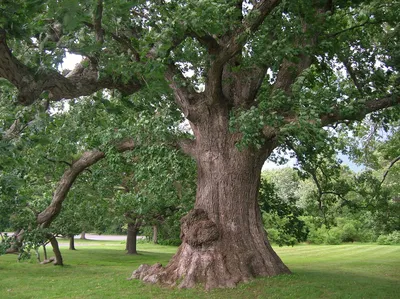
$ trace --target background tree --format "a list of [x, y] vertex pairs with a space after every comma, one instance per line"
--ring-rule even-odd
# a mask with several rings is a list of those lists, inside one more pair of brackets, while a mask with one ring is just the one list
[[[299, 179], [295, 171], [289, 168], [285, 168], [273, 171], [263, 172], [261, 182], [259, 200], [265, 227], [267, 231], [270, 241], [276, 243], [281, 246], [284, 245], [293, 245], [299, 242], [305, 241], [307, 237], [308, 231], [304, 222], [301, 217], [304, 213], [303, 209], [298, 207], [298, 203], [299, 198], [297, 194], [300, 183]], [[284, 182], [278, 185], [277, 182]]]

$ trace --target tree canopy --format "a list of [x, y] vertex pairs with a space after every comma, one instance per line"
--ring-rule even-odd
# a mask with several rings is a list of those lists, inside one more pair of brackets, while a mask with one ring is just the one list
[[[89, 167], [104, 159], [111, 161], [126, 158], [131, 162], [135, 151], [142, 151], [143, 157], [168, 157], [170, 162], [183, 153], [193, 158], [197, 167], [197, 188], [195, 206], [181, 221], [181, 248], [166, 267], [142, 265], [132, 276], [148, 282], [177, 283], [182, 287], [192, 287], [197, 283], [204, 283], [206, 288], [230, 287], [256, 276], [269, 276], [290, 272], [270, 246], [264, 231], [257, 198], [262, 165], [268, 157], [279, 159], [279, 150], [292, 149], [305, 170], [317, 179], [327, 168], [329, 176], [338, 171], [328, 166], [338, 149], [343, 149], [338, 132], [355, 130], [357, 124], [367, 116], [373, 122], [387, 126], [399, 119], [399, 2], [390, 0], [343, 1], [315, 0], [287, 1], [283, 0], [125, 1], [16, 0], [0, 3], [0, 60], [2, 132], [1, 150], [8, 146], [18, 148], [20, 141], [31, 142], [48, 143], [44, 160], [55, 160], [49, 154], [65, 155], [56, 160], [70, 163], [53, 189], [52, 202], [36, 216], [36, 222], [43, 227], [48, 227], [61, 210], [61, 205], [78, 176]], [[80, 55], [84, 58], [73, 70], [59, 71], [67, 52]], [[26, 178], [21, 170], [7, 171], [1, 176], [11, 193], [18, 189], [6, 178], [15, 175], [22, 184]], [[53, 124], [73, 139], [64, 143], [50, 128], [53, 120], [64, 124]], [[163, 182], [179, 181], [174, 172], [166, 172], [159, 168]], [[65, 113], [65, 119], [53, 116], [68, 107], [78, 113]], [[186, 120], [191, 130], [184, 130], [180, 124]], [[74, 110], [75, 105], [86, 107]], [[318, 199], [323, 195], [320, 186]], [[73, 159], [65, 161], [66, 154]]]

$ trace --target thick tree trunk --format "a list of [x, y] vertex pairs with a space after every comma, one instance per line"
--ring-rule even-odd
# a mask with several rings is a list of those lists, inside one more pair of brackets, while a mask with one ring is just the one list
[[276, 141], [272, 140], [260, 149], [250, 148], [239, 151], [235, 144], [238, 137], [228, 132], [228, 113], [212, 116], [201, 124], [193, 127], [196, 137], [196, 144], [195, 153], [198, 170], [197, 193], [196, 197], [195, 208], [181, 220], [181, 238], [183, 242], [177, 253], [164, 269], [159, 263], [153, 266], [143, 265], [133, 273], [132, 278], [139, 278], [147, 282], [160, 282], [173, 285], [179, 282], [179, 287], [191, 288], [197, 283], [203, 283], [207, 289], [218, 287], [234, 287], [237, 283], [246, 281], [258, 276], [271, 276], [290, 272], [271, 247], [267, 239], [266, 233], [263, 227], [258, 202], [258, 190], [262, 165], [276, 145]]
[[75, 248], [74, 235], [70, 235], [69, 238], [69, 250], [76, 250]]
[[126, 246], [127, 254], [138, 254], [137, 251], [137, 239], [138, 229], [136, 225], [136, 223], [128, 222], [127, 242]]
[[153, 225], [153, 242], [154, 244], [158, 244], [158, 227], [157, 225]]
[[80, 238], [81, 240], [85, 240], [86, 238], [86, 232], [84, 231], [82, 232], [81, 233]]

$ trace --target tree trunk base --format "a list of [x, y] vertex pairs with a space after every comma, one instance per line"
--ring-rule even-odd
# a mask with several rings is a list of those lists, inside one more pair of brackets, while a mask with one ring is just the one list
[[291, 274], [290, 270], [284, 265], [274, 252], [270, 254], [268, 259], [265, 259], [265, 254], [260, 254], [260, 252], [240, 252], [232, 250], [219, 250], [216, 248], [194, 248], [188, 244], [183, 243], [177, 253], [165, 268], [159, 263], [152, 265], [142, 264], [139, 268], [132, 273], [131, 279], [139, 279], [149, 283], [159, 283], [172, 286], [177, 286], [180, 288], [193, 288], [197, 284], [203, 284], [206, 290], [217, 288], [232, 288], [241, 282], [247, 282], [256, 277], [264, 276], [273, 276], [283, 274]]

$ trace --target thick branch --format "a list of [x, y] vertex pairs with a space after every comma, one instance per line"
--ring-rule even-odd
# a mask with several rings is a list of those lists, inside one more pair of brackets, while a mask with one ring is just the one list
[[[346, 107], [338, 108], [333, 111], [329, 113], [320, 115], [320, 122], [322, 127], [335, 124], [336, 123], [346, 123], [354, 121], [361, 121], [367, 115], [373, 112], [379, 111], [388, 108], [396, 106], [400, 104], [400, 96], [388, 96], [380, 99], [370, 100], [364, 103], [361, 108], [350, 113], [349, 111], [344, 112], [341, 110], [345, 110]], [[295, 123], [299, 122], [299, 117], [296, 115], [289, 115], [284, 118], [284, 123]], [[310, 120], [309, 122], [314, 124], [317, 120]]]
[[357, 111], [350, 113], [345, 113], [338, 109], [328, 114], [324, 114], [320, 116], [322, 126], [325, 126], [339, 122], [354, 121], [359, 121], [363, 119], [366, 115], [383, 109], [392, 107], [396, 106], [400, 104], [400, 96], [389, 96], [379, 99], [366, 101], [362, 108]]
[[[66, 197], [69, 191], [77, 177], [85, 170], [89, 167], [93, 165], [105, 157], [105, 152], [94, 150], [83, 153], [79, 159], [72, 163], [71, 167], [65, 171], [62, 177], [59, 182], [57, 187], [53, 195], [52, 201], [48, 207], [37, 216], [37, 223], [43, 227], [49, 227], [51, 223], [60, 212], [61, 210], [62, 204]], [[116, 146], [117, 151], [122, 152], [133, 149], [135, 145], [134, 144], [133, 140], [129, 139], [122, 142]]]
[[182, 73], [174, 63], [170, 63], [165, 74], [165, 77], [169, 84], [174, 94], [174, 98], [177, 103], [181, 108], [186, 118], [192, 121], [196, 118], [199, 113], [198, 109], [196, 104], [201, 100], [201, 94], [197, 93], [191, 85], [189, 81], [184, 77]]
[[215, 102], [223, 98], [222, 85], [222, 73], [225, 65], [229, 60], [240, 52], [247, 41], [246, 35], [256, 31], [265, 19], [282, 0], [264, 0], [266, 1], [261, 1], [255, 6], [250, 14], [243, 21], [241, 26], [236, 30], [224, 36], [220, 40], [220, 46], [218, 50], [215, 54], [215, 56], [207, 73], [206, 90], [207, 97], [211, 102]]
[[134, 79], [124, 85], [114, 81], [112, 77], [108, 76], [100, 78], [97, 69], [90, 65], [84, 68], [83, 64], [78, 64], [76, 68], [66, 76], [62, 75], [55, 70], [45, 69], [34, 70], [29, 68], [14, 57], [6, 42], [6, 35], [4, 30], [0, 29], [0, 78], [4, 78], [16, 86], [19, 92], [17, 100], [21, 105], [29, 105], [38, 99], [43, 92], [48, 92], [48, 98], [52, 101], [75, 98], [82, 96], [88, 96], [99, 90], [106, 88], [113, 89], [117, 89], [124, 94], [131, 94], [139, 90], [141, 87], [140, 81]]
[[[250, 14], [248, 18], [246, 18], [242, 28], [238, 31], [244, 32], [248, 31], [255, 32], [260, 26], [263, 22], [266, 17], [272, 12], [275, 7], [279, 5], [282, 1], [283, 0], [265, 0], [257, 3]], [[256, 16], [255, 18], [253, 15], [254, 13]]]
[[195, 30], [190, 30], [192, 31], [189, 31], [189, 35], [193, 37], [199, 41], [199, 43], [203, 45], [207, 50], [209, 54], [213, 55], [217, 53], [221, 48], [221, 47], [216, 39], [212, 36], [208, 34], [200, 34], [194, 31]]

